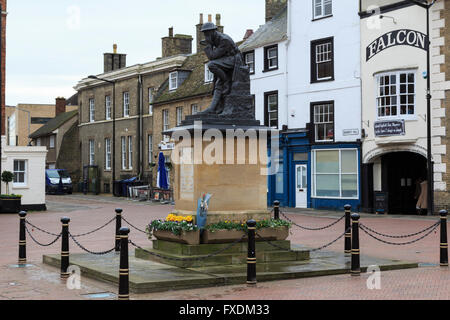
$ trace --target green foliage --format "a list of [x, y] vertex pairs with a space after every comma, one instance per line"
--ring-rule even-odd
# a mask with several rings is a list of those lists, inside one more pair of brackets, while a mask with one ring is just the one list
[[21, 198], [22, 196], [23, 195], [9, 194], [2, 194], [1, 193], [0, 198], [6, 199], [5, 198], [9, 199], [10, 198]]
[[[225, 220], [227, 221], [222, 221], [212, 224], [206, 226], [205, 229], [209, 231], [214, 232], [220, 230], [232, 230], [243, 231], [247, 232], [248, 228], [246, 222], [238, 221], [229, 221]], [[279, 228], [284, 227], [291, 228], [291, 223], [285, 220], [280, 220], [282, 219], [276, 220], [272, 218], [271, 219], [261, 220], [256, 222], [256, 228], [257, 230], [265, 228]]]
[[8, 171], [3, 171], [2, 175], [1, 176], [1, 180], [6, 183], [11, 183], [9, 182], [13, 181], [14, 175], [12, 172]]
[[180, 235], [183, 231], [187, 232], [192, 231], [197, 231], [198, 227], [190, 222], [184, 221], [170, 221], [158, 220], [153, 220], [146, 228], [146, 230], [151, 238], [153, 231], [157, 230], [166, 231], [170, 231], [174, 234], [176, 235]]

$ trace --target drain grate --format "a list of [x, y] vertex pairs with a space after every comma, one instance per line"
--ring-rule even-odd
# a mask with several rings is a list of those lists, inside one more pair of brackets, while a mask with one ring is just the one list
[[82, 296], [87, 298], [94, 299], [102, 299], [115, 297], [116, 295], [112, 293], [108, 292], [102, 292], [100, 293], [95, 293], [83, 294]]
[[419, 263], [418, 266], [421, 267], [434, 267], [438, 266], [438, 264], [432, 263]]
[[9, 265], [10, 268], [24, 268], [31, 267], [34, 265], [30, 264], [15, 264], [13, 265]]

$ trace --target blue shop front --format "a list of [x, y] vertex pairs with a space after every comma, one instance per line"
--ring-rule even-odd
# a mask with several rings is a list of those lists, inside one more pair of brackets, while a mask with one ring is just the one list
[[[315, 144], [311, 142], [307, 129], [293, 130], [281, 131], [279, 138], [279, 151], [280, 159], [278, 173], [268, 176], [268, 205], [272, 205], [275, 200], [279, 200], [282, 207], [305, 208], [343, 210], [344, 205], [350, 204], [353, 211], [359, 211], [361, 198], [361, 143], [337, 143]], [[272, 153], [270, 145], [268, 153]]]

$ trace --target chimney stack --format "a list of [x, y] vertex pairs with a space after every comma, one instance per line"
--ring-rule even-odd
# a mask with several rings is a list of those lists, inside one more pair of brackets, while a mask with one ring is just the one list
[[66, 111], [66, 99], [63, 97], [57, 97], [55, 100], [55, 117], [62, 113], [65, 113]]
[[243, 39], [244, 41], [248, 39], [252, 34], [253, 36], [254, 31], [253, 33], [253, 29], [247, 29], [246, 33], [245, 34]]
[[192, 54], [192, 42], [193, 38], [189, 35], [177, 34], [174, 37], [173, 31], [173, 27], [169, 27], [169, 36], [162, 38], [162, 56], [163, 58], [177, 55], [182, 54]]
[[[203, 14], [200, 14], [200, 17], [199, 24], [196, 25], [196, 33], [197, 45], [196, 49], [197, 53], [202, 52], [205, 47], [199, 43], [201, 40], [205, 40], [203, 32], [201, 32], [201, 29], [204, 23]], [[216, 14], [216, 25], [218, 29], [219, 32], [223, 33], [224, 29], [224, 28], [221, 24], [221, 16], [220, 14]], [[208, 14], [208, 22], [212, 22], [212, 14]]]
[[117, 51], [117, 44], [113, 44], [113, 53], [104, 53], [104, 72], [108, 72], [126, 67], [126, 54], [118, 54]]

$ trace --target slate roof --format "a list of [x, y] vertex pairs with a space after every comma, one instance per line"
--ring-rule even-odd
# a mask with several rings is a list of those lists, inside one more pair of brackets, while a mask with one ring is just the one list
[[154, 103], [156, 105], [183, 99], [190, 97], [202, 95], [211, 94], [213, 89], [212, 83], [205, 84], [205, 71], [204, 66], [208, 59], [204, 52], [200, 52], [187, 57], [187, 58], [183, 64], [178, 70], [189, 70], [190, 74], [182, 84], [175, 90], [169, 92], [169, 80], [167, 79], [161, 86], [155, 98]]
[[287, 40], [287, 7], [286, 7], [278, 13], [274, 18], [263, 25], [246, 40], [239, 48], [241, 52], [245, 52], [249, 51], [265, 46], [265, 45], [277, 43], [282, 41]]
[[50, 120], [43, 126], [28, 136], [32, 139], [33, 139], [51, 134], [51, 133], [62, 125], [69, 120], [78, 114], [78, 110], [73, 110], [73, 111], [62, 113]]

